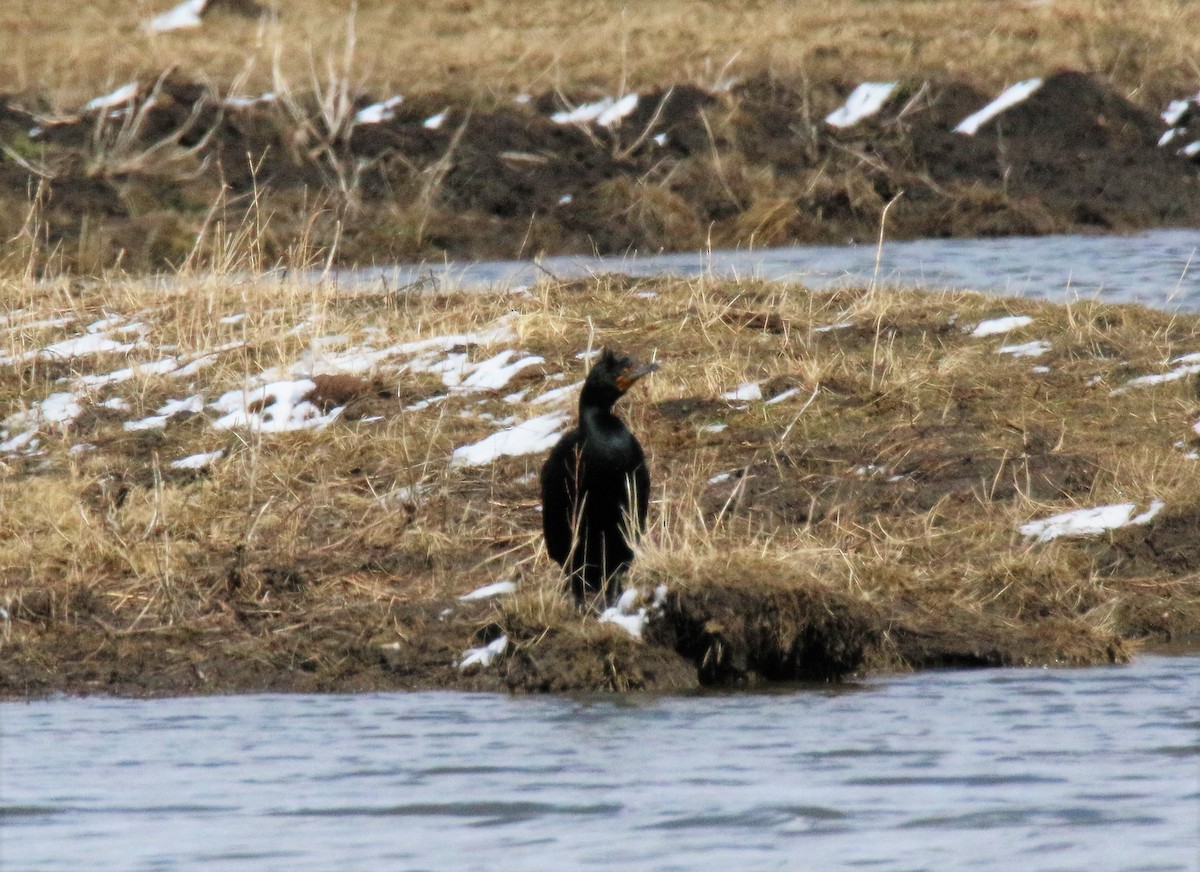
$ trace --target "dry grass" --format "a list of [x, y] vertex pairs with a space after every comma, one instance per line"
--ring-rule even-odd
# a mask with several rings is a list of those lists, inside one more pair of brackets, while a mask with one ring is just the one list
[[[778, 2], [755, 4], [685, 0], [634, 8], [619, 2], [592, 3], [585, 9], [558, 2], [505, 3], [492, 0], [399, 3], [362, 0], [355, 5], [356, 57], [345, 84], [373, 92], [452, 89], [499, 96], [559, 89], [575, 93], [594, 85], [604, 92], [687, 80], [710, 86], [727, 77], [768, 70], [790, 77], [881, 79], [952, 74], [992, 88], [1063, 66], [1095, 72], [1131, 96], [1145, 91], [1149, 106], [1194, 86], [1199, 56], [1187, 5], [1171, 0], [1057, 0], [1049, 3], [982, 0], [883, 2], [864, 0], [832, 6]], [[260, 21], [215, 12], [201, 29], [154, 36], [140, 25], [172, 5], [171, 0], [77, 4], [51, 0], [36, 4], [9, 4], [0, 13], [0, 32], [8, 38], [0, 57], [0, 75], [8, 89], [48, 93], [58, 106], [74, 106], [113, 85], [139, 77], [154, 77], [174, 64], [202, 78], [251, 93], [271, 88], [277, 70], [292, 82], [328, 79], [327, 65], [340, 66], [350, 6], [305, 0], [263, 3], [274, 12]]]
[[[546, 412], [526, 401], [583, 377], [579, 351], [605, 343], [662, 361], [663, 367], [623, 408], [646, 446], [655, 478], [651, 526], [630, 582], [648, 588], [665, 581], [693, 617], [699, 603], [727, 602], [723, 580], [803, 593], [787, 608], [806, 615], [821, 602], [854, 603], [881, 622], [868, 631], [875, 665], [951, 662], [1092, 662], [1129, 656], [1129, 634], [1194, 632], [1198, 626], [1196, 566], [1122, 569], [1121, 534], [1031, 546], [1016, 530], [1023, 522], [1074, 507], [1162, 499], [1177, 518], [1196, 517], [1200, 464], [1184, 459], [1198, 409], [1188, 380], [1111, 393], [1131, 376], [1162, 371], [1175, 356], [1200, 350], [1200, 319], [1084, 302], [1063, 306], [974, 295], [850, 291], [828, 294], [757, 282], [601, 279], [567, 285], [546, 282], [521, 295], [352, 292], [316, 283], [209, 275], [173, 282], [34, 283], [3, 279], [0, 354], [22, 355], [73, 335], [103, 316], [146, 324], [146, 339], [187, 361], [234, 342], [188, 379], [144, 373], [88, 392], [73, 425], [41, 428], [38, 451], [0, 460], [0, 593], [8, 602], [19, 663], [58, 661], [72, 651], [61, 633], [102, 626], [109, 640], [184, 630], [255, 666], [253, 674], [224, 673], [226, 686], [260, 686], [302, 660], [324, 688], [396, 682], [379, 671], [377, 646], [400, 641], [411, 654], [402, 683], [441, 684], [463, 681], [448, 665], [477, 632], [511, 634], [524, 670], [508, 682], [536, 688], [657, 686], [643, 651], [562, 605], [557, 572], [540, 547], [534, 454], [470, 468], [449, 464], [453, 448], [485, 438], [507, 420]], [[332, 356], [347, 345], [388, 345], [494, 327], [504, 322], [515, 338], [464, 345], [473, 362], [510, 347], [545, 358], [500, 391], [455, 394], [419, 409], [413, 403], [447, 394], [438, 374], [405, 367], [414, 354], [382, 354], [362, 376], [371, 386], [357, 411], [323, 429], [275, 433], [213, 429], [214, 410], [172, 418], [162, 430], [127, 431], [123, 421], [151, 415], [165, 402], [200, 392], [208, 402], [273, 368], [336, 372]], [[164, 356], [150, 349], [6, 367], [0, 375], [0, 407], [9, 415], [93, 374]], [[498, 578], [517, 578], [522, 593], [497, 611], [485, 605], [436, 621], [457, 596]], [[1035, 324], [1003, 338], [973, 339], [964, 327], [1010, 311], [1031, 314]], [[796, 391], [778, 404], [725, 402], [719, 395], [749, 380], [763, 384], [766, 398]], [[1053, 349], [1035, 361], [996, 353], [997, 345], [1044, 338]], [[203, 473], [171, 468], [171, 460], [217, 449], [225, 454]], [[575, 676], [548, 675], [546, 661], [578, 663]], [[705, 639], [763, 638], [753, 627]], [[794, 647], [799, 637], [776, 627], [768, 635]]]

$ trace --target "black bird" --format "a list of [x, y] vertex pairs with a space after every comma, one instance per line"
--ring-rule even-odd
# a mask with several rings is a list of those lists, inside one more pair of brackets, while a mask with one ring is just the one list
[[[620, 593], [620, 577], [633, 559], [632, 540], [645, 529], [650, 489], [650, 475], [641, 446], [630, 430], [612, 411], [613, 406], [637, 380], [659, 368], [657, 364], [639, 365], [636, 359], [605, 349], [585, 380], [579, 400], [579, 426], [564, 435], [552, 451], [540, 473], [544, 533], [548, 554], [568, 572], [568, 585], [581, 605], [602, 591], [606, 605]], [[632, 501], [637, 511], [630, 511]]]

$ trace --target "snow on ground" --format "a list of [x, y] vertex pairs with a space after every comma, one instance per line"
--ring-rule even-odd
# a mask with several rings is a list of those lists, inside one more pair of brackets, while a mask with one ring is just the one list
[[1004, 345], [997, 349], [998, 353], [1010, 355], [1014, 357], [1035, 357], [1040, 356], [1050, 351], [1052, 347], [1050, 343], [1043, 340], [1036, 340], [1021, 344]]
[[655, 590], [652, 601], [648, 604], [642, 604], [642, 595], [638, 588], [629, 588], [623, 592], [615, 605], [605, 610], [599, 617], [599, 622], [616, 624], [635, 638], [641, 639], [647, 622], [651, 618], [661, 614], [665, 605], [667, 593], [667, 585], [661, 584]]
[[215, 429], [245, 428], [262, 432], [279, 432], [303, 429], [318, 429], [324, 427], [339, 417], [344, 407], [338, 406], [324, 413], [307, 398], [317, 385], [309, 379], [268, 383], [252, 389], [235, 389], [227, 392], [211, 404], [211, 408], [227, 413], [212, 424]]
[[209, 0], [186, 0], [168, 11], [160, 14], [151, 19], [146, 26], [152, 32], [168, 32], [181, 29], [200, 27], [202, 21], [201, 16]]
[[464, 672], [473, 667], [486, 668], [506, 651], [508, 646], [508, 636], [503, 634], [485, 647], [468, 649], [464, 654], [458, 666], [459, 670]]
[[1039, 542], [1047, 542], [1060, 537], [1076, 537], [1094, 535], [1129, 525], [1142, 525], [1152, 520], [1165, 505], [1162, 500], [1154, 499], [1145, 512], [1135, 515], [1137, 507], [1135, 503], [1124, 503], [1070, 511], [1024, 524], [1019, 528], [1022, 534]]
[[175, 469], [196, 470], [205, 469], [224, 455], [224, 450], [217, 450], [212, 452], [195, 454], [170, 462], [170, 467]]
[[123, 427], [126, 431], [134, 431], [150, 429], [160, 429], [164, 427], [170, 418], [177, 414], [190, 412], [199, 413], [204, 407], [203, 396], [195, 395], [181, 400], [170, 400], [157, 410], [156, 415], [139, 420], [132, 420], [124, 422]]
[[786, 401], [800, 392], [800, 388], [790, 388], [766, 400], [765, 405], [771, 405]]
[[448, 115], [448, 109], [443, 111], [425, 119], [423, 123], [423, 128], [435, 130], [441, 128]]
[[756, 382], [748, 382], [740, 385], [736, 388], [720, 395], [722, 399], [737, 401], [753, 401], [762, 399], [762, 393], [760, 384]]
[[875, 114], [885, 105], [897, 86], [897, 82], [868, 82], [858, 85], [850, 94], [843, 105], [825, 117], [825, 122], [831, 126], [841, 128], [852, 126], [862, 120]]
[[594, 123], [601, 126], [610, 127], [615, 125], [635, 110], [640, 97], [635, 93], [630, 93], [616, 100], [610, 97], [605, 97], [598, 101], [577, 106], [569, 110], [557, 112], [551, 115], [551, 120], [559, 124], [587, 124]]
[[459, 601], [474, 601], [491, 598], [497, 596], [510, 594], [516, 592], [516, 583], [510, 580], [502, 580], [491, 584], [483, 586], [469, 593], [459, 597]]
[[984, 320], [979, 323], [970, 334], [973, 338], [979, 338], [1001, 334], [1032, 324], [1033, 320], [1030, 316], [1016, 315]]
[[544, 357], [533, 355], [521, 357], [512, 363], [508, 362], [519, 353], [514, 350], [505, 350], [494, 356], [471, 366], [470, 374], [463, 378], [459, 386], [464, 389], [479, 390], [498, 390], [505, 387], [512, 378], [523, 369], [544, 363]]
[[395, 108], [402, 104], [404, 99], [402, 95], [396, 95], [383, 101], [369, 105], [358, 111], [354, 117], [354, 124], [378, 124], [393, 119], [395, 115]]
[[1040, 88], [1043, 80], [1039, 78], [1031, 78], [1015, 84], [1011, 86], [1003, 92], [994, 100], [981, 109], [966, 118], [955, 127], [953, 131], [966, 135], [974, 135], [980, 127], [1000, 114], [1025, 100]]
[[97, 96], [84, 105], [84, 109], [90, 111], [111, 109], [123, 106], [131, 101], [137, 96], [139, 88], [137, 82], [130, 82], [105, 95]]
[[1122, 393], [1129, 388], [1160, 384], [1178, 380], [1195, 373], [1200, 373], [1200, 353], [1190, 353], [1173, 359], [1171, 363], [1178, 364], [1175, 368], [1164, 373], [1150, 374], [1133, 378], [1120, 387], [1113, 390], [1112, 394]]
[[517, 456], [541, 452], [552, 447], [560, 437], [568, 420], [568, 415], [558, 412], [553, 412], [524, 422], [495, 433], [477, 443], [456, 448], [452, 453], [451, 466], [474, 466], [485, 465], [503, 456]]

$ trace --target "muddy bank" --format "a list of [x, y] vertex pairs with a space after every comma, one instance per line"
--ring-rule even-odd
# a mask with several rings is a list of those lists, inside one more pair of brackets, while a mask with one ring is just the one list
[[685, 84], [597, 104], [589, 94], [529, 96], [519, 102], [454, 93], [360, 95], [353, 103], [332, 106], [304, 96], [229, 97], [175, 74], [133, 85], [72, 112], [53, 111], [34, 96], [10, 95], [0, 100], [0, 232], [14, 241], [7, 253], [10, 268], [91, 271], [116, 265], [135, 271], [214, 266], [252, 267], [326, 260], [351, 266], [437, 258], [515, 258], [558, 253], [612, 253], [875, 239], [886, 206], [889, 238], [1097, 232], [1200, 224], [1200, 156], [1192, 148], [1200, 111], [1187, 99], [1170, 107], [1136, 105], [1094, 78], [1076, 72], [1051, 72], [1030, 96], [967, 133], [955, 129], [996, 97], [960, 80], [899, 82], [875, 113], [837, 127], [825, 120], [853, 91], [855, 82], [787, 82], [763, 74], [716, 93]]

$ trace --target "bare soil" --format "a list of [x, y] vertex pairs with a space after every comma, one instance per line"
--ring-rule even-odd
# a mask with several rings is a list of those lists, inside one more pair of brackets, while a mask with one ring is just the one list
[[[718, 92], [687, 84], [643, 92], [635, 111], [612, 128], [552, 122], [549, 114], [597, 95], [548, 92], [524, 102], [452, 92], [412, 93], [380, 124], [352, 124], [353, 111], [388, 94], [361, 95], [335, 118], [311, 96], [236, 106], [177, 72], [141, 83], [138, 100], [116, 109], [52, 113], [36, 95], [0, 97], [0, 231], [15, 242], [7, 256], [17, 266], [90, 272], [117, 266], [135, 272], [227, 266], [233, 239], [254, 254], [245, 268], [312, 260], [357, 266], [432, 258], [521, 258], [542, 254], [682, 250], [709, 246], [770, 245], [874, 239], [887, 204], [889, 238], [1098, 232], [1200, 224], [1200, 164], [1157, 144], [1165, 129], [1158, 105], [1135, 104], [1093, 76], [1066, 71], [1051, 73], [1036, 94], [967, 137], [952, 128], [995, 95], [954, 79], [904, 82], [879, 115], [839, 131], [821, 121], [852, 90], [853, 82], [788, 80], [761, 73]], [[424, 121], [445, 112], [443, 123], [432, 130]]]

